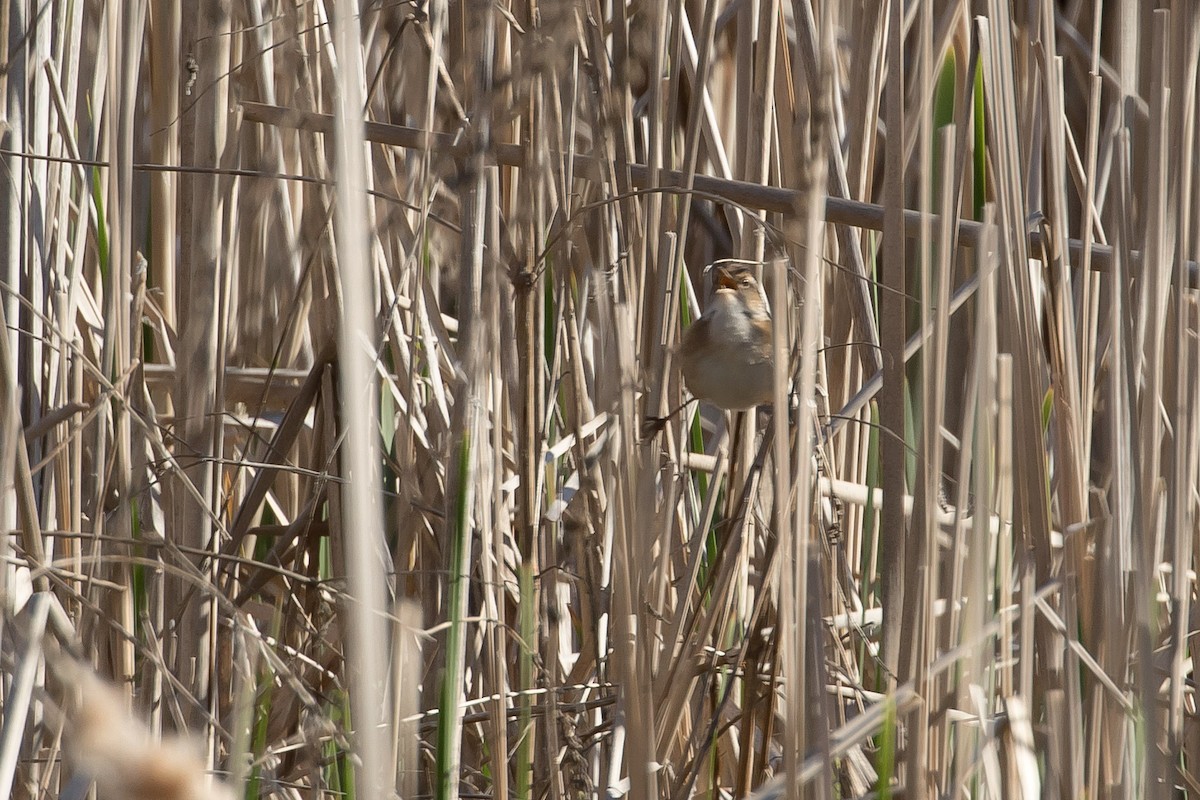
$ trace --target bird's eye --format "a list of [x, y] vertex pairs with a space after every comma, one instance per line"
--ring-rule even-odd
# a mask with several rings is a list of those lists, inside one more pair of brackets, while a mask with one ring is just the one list
[[741, 286], [745, 288], [749, 288], [752, 284], [752, 283], [749, 277], [741, 279]]

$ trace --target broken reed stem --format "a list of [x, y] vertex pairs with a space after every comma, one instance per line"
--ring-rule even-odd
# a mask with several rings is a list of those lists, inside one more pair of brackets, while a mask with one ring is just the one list
[[[786, 214], [794, 213], [799, 191], [697, 174], [691, 182], [693, 192], [699, 195], [712, 195], [741, 206]], [[463, 135], [442, 133], [429, 133], [416, 128], [377, 122], [366, 122], [365, 139], [373, 143], [422, 150], [426, 148], [455, 157], [464, 157], [470, 153], [470, 144]], [[328, 134], [333, 132], [334, 116], [253, 102], [242, 102], [241, 107], [245, 121]], [[826, 222], [883, 231], [884, 205], [826, 196], [824, 214]], [[522, 166], [529, 163], [525, 146], [496, 142], [492, 144], [492, 154], [499, 165]], [[975, 247], [981, 238], [983, 223], [974, 220], [958, 219], [956, 236], [957, 244]], [[1098, 272], [1111, 271], [1115, 251], [1111, 246], [1092, 243], [1090, 247], [1091, 269]], [[908, 237], [918, 237], [924, 216], [936, 227], [940, 216], [904, 209], [904, 230]], [[680, 171], [658, 169], [656, 186], [663, 188], [684, 188], [688, 177]], [[630, 183], [637, 189], [651, 188], [651, 169], [646, 165], [630, 163]], [[577, 176], [595, 180], [594, 157], [575, 156], [574, 169]], [[1027, 231], [1030, 254], [1044, 252], [1047, 242], [1039, 230]], [[1200, 288], [1200, 264], [1189, 260], [1186, 264], [1189, 288]], [[1074, 262], [1082, 259], [1086, 245], [1073, 237], [1067, 241], [1067, 248]], [[1129, 252], [1133, 266], [1141, 266], [1142, 251], [1133, 250]]]

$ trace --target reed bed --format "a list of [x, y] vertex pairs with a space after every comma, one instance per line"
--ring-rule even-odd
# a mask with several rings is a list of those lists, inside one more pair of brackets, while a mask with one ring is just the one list
[[[0, 401], [1, 797], [97, 797], [778, 798], [1200, 798], [1200, 743], [1193, 658], [1200, 481], [1197, 128], [1200, 9], [1188, 2], [648, 0], [289, 0], [11, 0], [3, 3], [0, 156]], [[724, 257], [758, 264], [774, 311], [775, 402], [744, 414], [686, 402], [675, 348], [709, 296], [706, 266]]]

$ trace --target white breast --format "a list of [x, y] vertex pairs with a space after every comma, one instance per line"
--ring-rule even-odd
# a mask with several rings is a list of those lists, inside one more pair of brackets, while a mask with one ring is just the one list
[[749, 408], [771, 401], [773, 385], [773, 367], [769, 357], [763, 355], [763, 329], [756, 326], [732, 291], [718, 291], [705, 315], [708, 320], [710, 345], [703, 359], [691, 364], [684, 363], [684, 379], [692, 394], [723, 408], [732, 410]]

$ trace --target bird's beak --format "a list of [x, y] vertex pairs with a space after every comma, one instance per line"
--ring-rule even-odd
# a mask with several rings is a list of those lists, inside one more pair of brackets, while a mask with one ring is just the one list
[[718, 268], [716, 278], [717, 289], [724, 288], [736, 290], [740, 287], [738, 282], [734, 276], [728, 271], [722, 268]]

